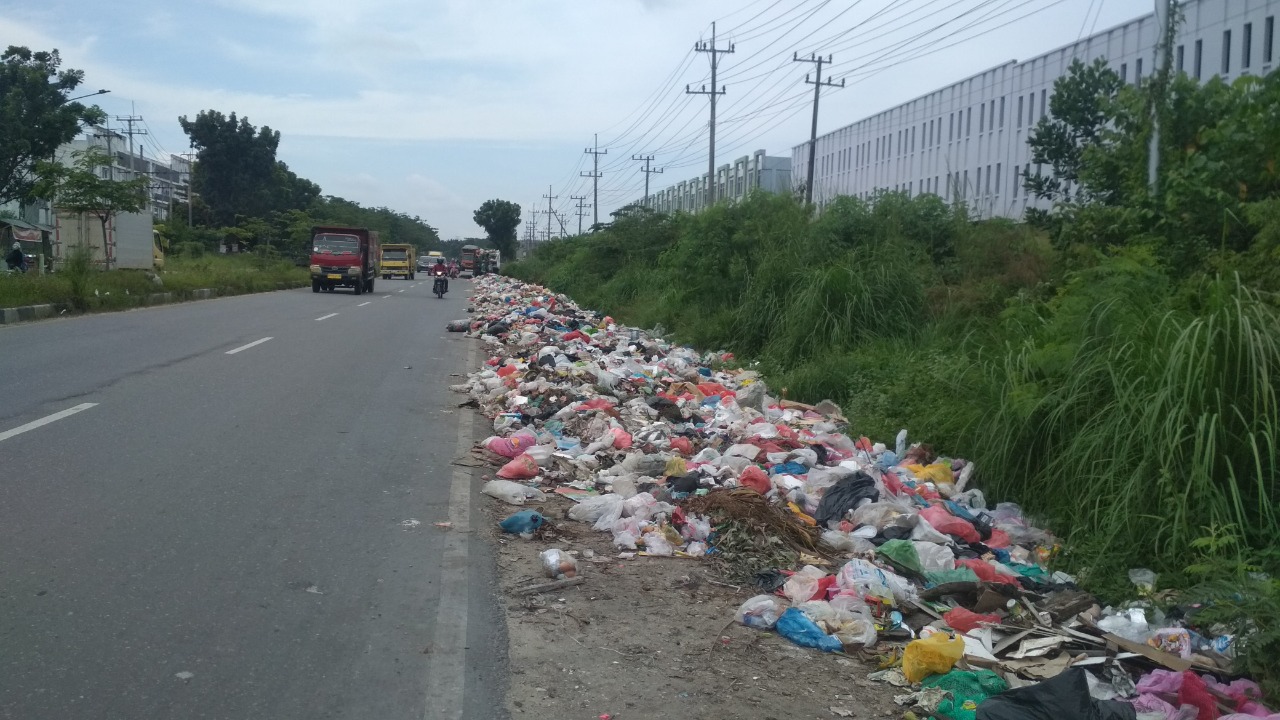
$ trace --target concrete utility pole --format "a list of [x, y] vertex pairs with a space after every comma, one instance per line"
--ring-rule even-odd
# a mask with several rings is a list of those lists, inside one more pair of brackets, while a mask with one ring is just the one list
[[578, 227], [578, 235], [582, 235], [582, 220], [585, 214], [584, 207], [592, 207], [592, 205], [583, 205], [583, 201], [586, 199], [585, 196], [571, 196], [571, 200], [577, 200], [577, 215], [579, 220]]
[[142, 121], [142, 116], [115, 116], [116, 121], [126, 123], [128, 129], [121, 132], [129, 137], [129, 169], [133, 176], [137, 177], [137, 172], [134, 166], [134, 143], [133, 139], [134, 135], [143, 135], [147, 134], [147, 130], [135, 129], [134, 124]]
[[551, 195], [552, 188], [549, 184], [548, 194], [541, 196], [548, 201], [547, 220], [547, 239], [551, 239], [551, 220], [554, 213], [552, 206], [551, 201], [558, 198], [558, 196]]
[[1176, 20], [1176, 7], [1173, 0], [1155, 0], [1155, 23], [1159, 33], [1154, 51], [1155, 57], [1157, 92], [1153, 94], [1152, 109], [1152, 131], [1149, 142], [1148, 177], [1149, 192], [1154, 196], [1158, 193], [1159, 143], [1160, 139], [1160, 108], [1164, 101], [1169, 79], [1170, 56]]
[[711, 90], [704, 85], [701, 90], [694, 91], [686, 84], [686, 94], [696, 94], [709, 95], [710, 103], [709, 142], [709, 164], [707, 198], [707, 208], [711, 207], [715, 202], [716, 187], [715, 178], [715, 145], [716, 111], [717, 97], [726, 93], [726, 89], [722, 87], [717, 90], [718, 55], [735, 52], [735, 46], [731, 42], [727, 49], [719, 49], [716, 44], [716, 24], [712, 22], [712, 36], [710, 44], [700, 41], [695, 44], [695, 51], [710, 53], [711, 61]]
[[645, 185], [644, 206], [649, 207], [649, 192], [650, 178], [651, 174], [659, 174], [663, 173], [663, 169], [652, 169], [651, 164], [655, 156], [649, 155], [650, 156], [633, 155], [632, 160], [645, 162], [645, 166], [641, 169], [645, 174]]
[[598, 211], [598, 180], [602, 175], [598, 168], [598, 159], [600, 155], [607, 154], [607, 150], [602, 151], [598, 149], [598, 134], [593, 135], [593, 147], [584, 150], [584, 154], [592, 154], [594, 166], [592, 171], [579, 173], [584, 177], [593, 177], [593, 206], [594, 217], [593, 228], [599, 224]]
[[846, 86], [843, 78], [838, 85], [831, 81], [822, 81], [822, 68], [824, 64], [830, 64], [832, 60], [832, 55], [824, 57], [811, 54], [810, 58], [800, 58], [797, 53], [793, 53], [793, 62], [808, 62], [816, 64], [816, 74], [814, 80], [810, 80], [806, 73], [805, 83], [814, 85], [814, 93], [812, 121], [805, 192], [806, 205], [812, 202], [816, 153], [816, 143], [820, 90], [823, 86], [842, 88]]

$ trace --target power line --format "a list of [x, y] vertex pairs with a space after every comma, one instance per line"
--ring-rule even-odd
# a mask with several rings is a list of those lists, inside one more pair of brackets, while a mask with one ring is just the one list
[[715, 142], [716, 104], [718, 96], [725, 94], [726, 90], [717, 86], [717, 78], [718, 62], [720, 54], [729, 54], [735, 51], [734, 44], [730, 43], [727, 49], [717, 48], [715, 23], [712, 23], [712, 36], [710, 44], [701, 41], [694, 47], [697, 52], [709, 53], [711, 64], [711, 88], [708, 92], [704, 84], [701, 90], [695, 91], [686, 86], [686, 94], [699, 94], [708, 95], [710, 99], [710, 112], [709, 131], [710, 137], [708, 165], [707, 208], [715, 204]]
[[818, 115], [820, 92], [822, 87], [844, 88], [845, 84], [843, 79], [838, 85], [829, 80], [824, 82], [822, 78], [822, 72], [823, 64], [831, 64], [832, 58], [829, 54], [825, 59], [821, 56], [811, 55], [809, 59], [793, 56], [793, 62], [807, 62], [815, 64], [815, 78], [811, 83], [806, 73], [805, 83], [814, 85], [812, 126], [809, 147], [809, 153], [805, 191], [805, 200], [806, 204], [812, 203], [812, 193], [816, 147]]
[[600, 150], [598, 143], [598, 135], [596, 135], [593, 144], [593, 148], [584, 149], [584, 154], [591, 154], [593, 157], [594, 169], [589, 173], [582, 173], [583, 176], [588, 176], [593, 178], [593, 208], [594, 214], [593, 221], [593, 228], [599, 224], [598, 213], [598, 183], [599, 179], [602, 175], [599, 169], [599, 156], [603, 154], [607, 154], [608, 150]]

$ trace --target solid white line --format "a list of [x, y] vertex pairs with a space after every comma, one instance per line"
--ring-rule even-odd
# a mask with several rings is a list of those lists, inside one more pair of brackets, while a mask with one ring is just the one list
[[[449, 517], [452, 527], [445, 540], [441, 565], [442, 576], [448, 580], [442, 584], [430, 653], [427, 664], [426, 720], [458, 720], [462, 717], [465, 682], [467, 624], [470, 521], [471, 473], [463, 468], [454, 467], [450, 491]], [[473, 414], [465, 411], [459, 419], [456, 450], [459, 455], [465, 455], [473, 445], [472, 432]], [[477, 344], [472, 343], [467, 354], [467, 371], [475, 367]]]
[[247, 344], [228, 351], [224, 354], [232, 355], [264, 343], [273, 339], [272, 337], [264, 337], [264, 338], [251, 342]]
[[356, 306], [358, 307], [362, 307], [371, 304], [371, 301], [367, 301], [360, 304]]
[[0, 432], [0, 442], [26, 432], [65, 418], [96, 406], [98, 403], [83, 403], [81, 404], [28, 423], [13, 429], [4, 432]]
[[316, 321], [322, 321], [335, 316], [339, 314], [337, 313], [332, 313], [316, 318]]
[[396, 292], [402, 293], [406, 291], [403, 289], [401, 289]]
[[390, 295], [385, 295], [381, 297], [383, 298], [381, 299], [386, 299], [392, 296]]

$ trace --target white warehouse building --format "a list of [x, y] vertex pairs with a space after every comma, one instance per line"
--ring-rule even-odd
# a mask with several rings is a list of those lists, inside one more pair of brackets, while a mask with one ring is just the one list
[[[741, 157], [731, 163], [718, 166], [716, 176], [716, 197], [718, 201], [725, 200], [740, 201], [750, 193], [758, 190], [776, 193], [789, 192], [792, 182], [791, 174], [792, 158], [768, 156], [764, 150], [756, 150], [752, 155]], [[708, 174], [704, 174], [681, 182], [650, 194], [648, 206], [660, 212], [669, 213], [680, 211], [696, 213], [705, 208], [707, 197], [707, 184]]]
[[[1012, 61], [831, 132], [817, 137], [813, 200], [822, 206], [841, 194], [867, 198], [879, 190], [903, 191], [909, 194], [934, 193], [948, 200], [964, 200], [978, 216], [1021, 218], [1027, 207], [1047, 207], [1043, 202], [1027, 197], [1020, 176], [1031, 170], [1028, 134], [1046, 112], [1055, 80], [1064, 75], [1074, 58], [1087, 63], [1104, 57], [1126, 82], [1134, 82], [1153, 72], [1158, 27], [1153, 13], [1023, 62]], [[1173, 69], [1202, 80], [1217, 75], [1230, 80], [1245, 74], [1266, 74], [1276, 67], [1275, 17], [1280, 9], [1280, 0], [1190, 0], [1182, 4], [1183, 19], [1173, 44]], [[798, 183], [807, 177], [809, 142], [793, 147], [792, 167]]]

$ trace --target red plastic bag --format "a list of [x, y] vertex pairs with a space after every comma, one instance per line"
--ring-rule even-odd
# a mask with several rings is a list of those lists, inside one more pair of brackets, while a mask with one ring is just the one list
[[1017, 581], [1011, 576], [999, 572], [992, 566], [988, 563], [976, 558], [959, 558], [955, 560], [957, 567], [967, 567], [973, 571], [981, 581], [988, 582], [1008, 584], [1017, 584]]
[[612, 428], [612, 433], [614, 437], [614, 448], [623, 450], [631, 448], [633, 444], [633, 436], [621, 428]]
[[578, 406], [578, 410], [606, 410], [613, 407], [614, 403], [602, 397], [597, 397], [582, 403]]
[[739, 478], [739, 484], [743, 487], [747, 487], [757, 491], [761, 494], [767, 494], [772, 488], [771, 482], [767, 474], [759, 466], [751, 465], [746, 468]]
[[681, 437], [676, 437], [671, 440], [671, 445], [672, 449], [686, 456], [692, 454], [692, 443], [687, 438]]
[[530, 479], [536, 477], [540, 471], [537, 462], [527, 454], [521, 454], [502, 467], [496, 474], [498, 477], [506, 479]]
[[990, 538], [983, 543], [990, 548], [999, 549], [1008, 548], [1011, 544], [1011, 540], [1007, 533], [999, 529], [992, 529]]
[[722, 396], [736, 397], [734, 393], [721, 384], [706, 382], [697, 385], [697, 390], [706, 397], [717, 396]]
[[929, 522], [939, 532], [960, 537], [967, 543], [976, 543], [981, 541], [981, 537], [972, 524], [951, 514], [946, 508], [934, 505], [921, 511], [919, 515]]
[[496, 371], [497, 376], [505, 378], [517, 372], [517, 368], [513, 365], [505, 365]]
[[1198, 709], [1198, 720], [1217, 720], [1219, 715], [1214, 696], [1210, 693], [1204, 680], [1197, 674], [1189, 670], [1184, 672], [1181, 686], [1178, 692], [1178, 705], [1192, 705]]
[[586, 339], [588, 337], [581, 332], [577, 330], [573, 330], [562, 337], [562, 341], [569, 341], [582, 339]]
[[999, 623], [1000, 617], [994, 614], [978, 614], [962, 607], [957, 607], [943, 614], [943, 619], [949, 627], [961, 633], [966, 633], [978, 627], [980, 623]]

